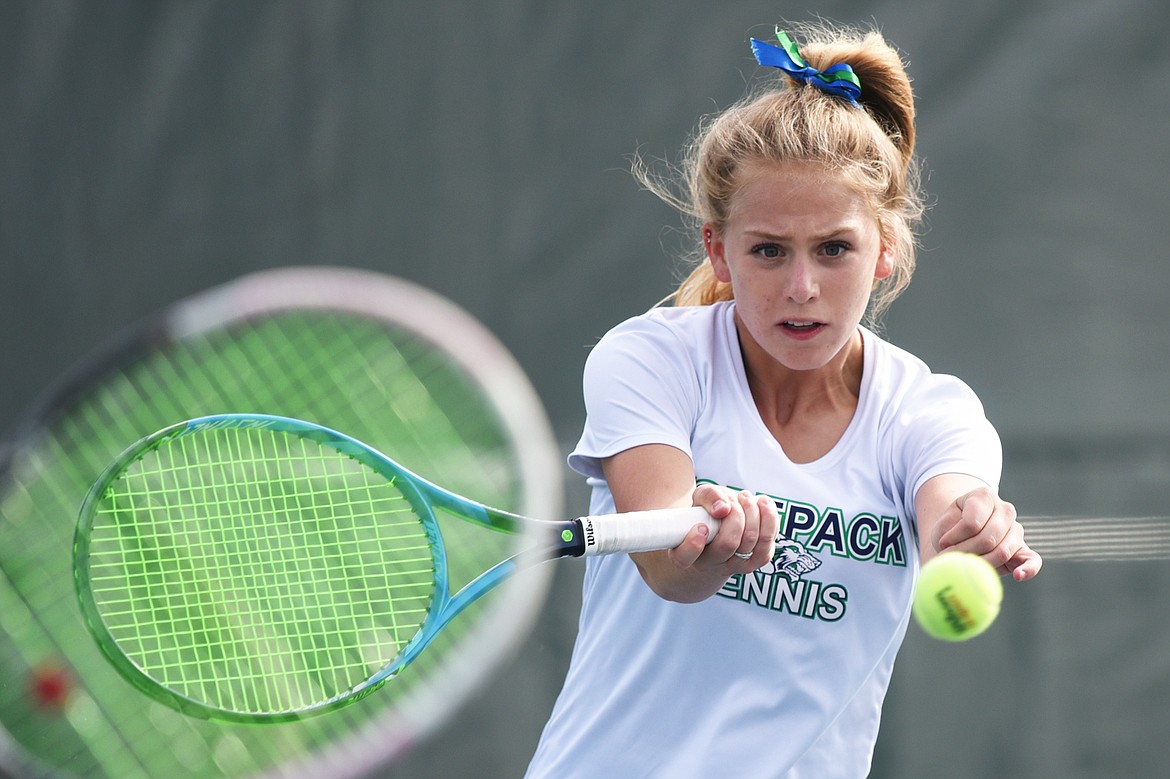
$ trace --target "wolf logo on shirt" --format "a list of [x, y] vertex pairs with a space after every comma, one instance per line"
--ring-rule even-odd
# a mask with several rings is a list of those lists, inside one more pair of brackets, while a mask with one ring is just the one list
[[776, 538], [776, 547], [774, 555], [771, 561], [763, 566], [759, 570], [767, 574], [779, 573], [787, 577], [791, 580], [795, 580], [819, 567], [822, 563], [818, 559], [811, 555], [802, 544], [786, 537], [782, 534], [778, 534]]
[[717, 594], [722, 597], [741, 601], [775, 611], [788, 613], [807, 618], [830, 622], [840, 620], [845, 614], [848, 594], [843, 586], [803, 578], [820, 567], [822, 561], [809, 552], [805, 544], [778, 533], [776, 540], [776, 547], [772, 560], [749, 574], [737, 574], [732, 576]]

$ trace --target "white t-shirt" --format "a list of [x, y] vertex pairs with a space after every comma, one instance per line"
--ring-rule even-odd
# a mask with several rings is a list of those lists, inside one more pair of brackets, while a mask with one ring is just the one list
[[913, 495], [926, 480], [943, 472], [966, 472], [997, 488], [1001, 464], [1000, 442], [971, 389], [953, 377], [932, 374], [920, 360], [863, 329], [864, 371], [856, 415], [835, 447], [814, 463], [792, 463], [764, 425], [750, 395], [733, 320], [734, 302], [709, 306], [655, 309], [615, 327], [590, 353], [583, 380], [588, 422], [569, 462], [592, 485], [591, 513], [611, 513], [614, 507], [599, 461], [634, 446], [655, 443], [672, 445], [692, 457], [697, 478], [773, 496], [782, 523], [775, 561], [754, 574], [732, 577], [717, 595], [697, 604], [670, 603], [651, 593], [627, 555], [593, 558], [587, 561], [578, 636], [564, 686], [528, 771], [530, 779], [669, 777], [863, 777], [868, 771], [896, 651], [905, 635], [918, 565]]

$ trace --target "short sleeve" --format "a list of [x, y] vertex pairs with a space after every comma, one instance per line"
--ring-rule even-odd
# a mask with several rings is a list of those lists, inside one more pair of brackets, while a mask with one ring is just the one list
[[592, 350], [586, 362], [583, 379], [586, 420], [581, 438], [568, 460], [570, 467], [587, 477], [602, 478], [601, 460], [637, 446], [649, 444], [667, 444], [691, 455], [691, 437], [701, 400], [700, 384], [689, 350], [667, 323], [644, 316], [629, 320], [610, 331]]
[[960, 473], [978, 478], [997, 491], [1002, 471], [1002, 448], [998, 433], [986, 417], [982, 404], [972, 390], [960, 380], [951, 376], [933, 374], [925, 377], [906, 398], [899, 416], [894, 455], [896, 471], [904, 475], [904, 505], [912, 510], [918, 490], [931, 478], [946, 473]]

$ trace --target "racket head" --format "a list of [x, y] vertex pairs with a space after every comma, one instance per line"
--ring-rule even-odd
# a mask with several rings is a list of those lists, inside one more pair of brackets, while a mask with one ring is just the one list
[[358, 440], [310, 422], [268, 415], [232, 414], [200, 418], [168, 427], [142, 439], [122, 454], [94, 485], [83, 505], [74, 544], [76, 586], [84, 618], [103, 652], [126, 678], [155, 699], [192, 716], [244, 722], [274, 722], [298, 719], [348, 705], [383, 685], [425, 642], [449, 594], [443, 538], [430, 501], [437, 488]]
[[[523, 372], [494, 336], [458, 306], [424, 288], [381, 273], [338, 267], [295, 267], [258, 272], [194, 295], [143, 320], [104, 346], [47, 392], [0, 448], [0, 673], [11, 683], [0, 686], [0, 773], [22, 776], [146, 779], [150, 777], [363, 776], [396, 761], [454, 717], [491, 679], [528, 633], [552, 577], [546, 565], [509, 582], [446, 628], [391, 686], [329, 715], [264, 726], [189, 717], [144, 696], [115, 671], [95, 644], [78, 610], [72, 579], [71, 547], [79, 507], [92, 483], [127, 444], [175, 421], [245, 407], [311, 420], [326, 420], [438, 483], [495, 506], [531, 516], [561, 513], [562, 463], [547, 418]], [[448, 574], [457, 583], [508, 553], [524, 539], [499, 536], [448, 554]], [[26, 694], [26, 683], [44, 666], [66, 669], [70, 688], [62, 706], [45, 707]], [[440, 524], [468, 524], [439, 515]]]

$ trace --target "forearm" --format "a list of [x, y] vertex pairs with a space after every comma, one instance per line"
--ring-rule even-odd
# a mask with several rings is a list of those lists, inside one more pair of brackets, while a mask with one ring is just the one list
[[653, 592], [665, 600], [681, 603], [697, 603], [710, 597], [720, 590], [730, 576], [729, 572], [699, 570], [693, 567], [680, 567], [672, 560], [670, 551], [662, 551], [635, 554], [631, 556], [643, 579]]
[[681, 603], [697, 602], [715, 595], [732, 574], [748, 572], [771, 560], [778, 523], [774, 504], [771, 500], [709, 484], [696, 487], [693, 467], [688, 456], [676, 449], [662, 445], [648, 445], [625, 451], [606, 460], [603, 468], [617, 511], [622, 512], [694, 505], [703, 506], [713, 518], [720, 520], [718, 531], [712, 539], [705, 525], [696, 524], [680, 545], [671, 550], [630, 555], [645, 582], [660, 598]]

